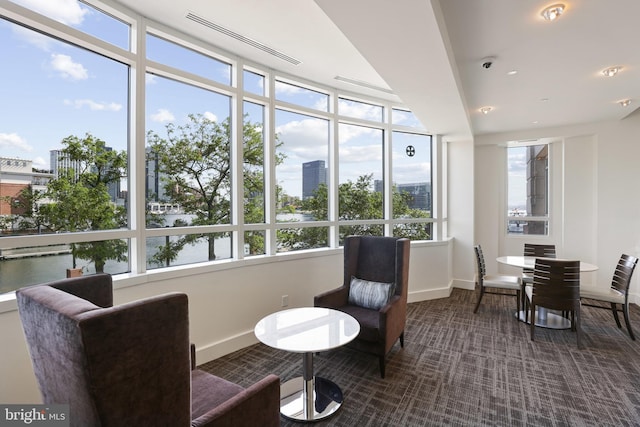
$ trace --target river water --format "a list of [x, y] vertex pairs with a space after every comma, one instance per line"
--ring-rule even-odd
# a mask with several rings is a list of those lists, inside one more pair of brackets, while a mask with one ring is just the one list
[[[0, 260], [0, 293], [9, 292], [27, 285], [35, 284], [66, 278], [66, 269], [72, 268], [72, 254], [62, 254], [57, 255], [39, 256]], [[208, 248], [206, 240], [202, 240], [194, 245], [186, 245], [179, 255], [177, 259], [171, 262], [172, 266], [208, 261]], [[215, 246], [216, 259], [227, 259], [231, 257], [231, 241], [229, 237], [216, 239]], [[159, 246], [165, 245], [167, 239], [163, 237], [148, 238], [146, 242], [147, 261], [157, 252]], [[129, 262], [122, 262], [108, 261], [105, 266], [105, 272], [113, 274], [129, 272]], [[83, 269], [83, 274], [95, 274], [95, 268], [90, 261], [82, 259], [76, 259], [76, 266]], [[301, 214], [289, 214], [278, 218], [279, 221], [306, 220], [311, 219]], [[187, 215], [164, 215], [165, 225], [171, 226], [176, 219], [189, 220]], [[147, 269], [159, 268], [160, 266], [147, 263]]]

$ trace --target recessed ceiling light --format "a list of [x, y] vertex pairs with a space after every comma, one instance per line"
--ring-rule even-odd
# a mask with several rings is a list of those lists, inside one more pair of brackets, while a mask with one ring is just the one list
[[565, 4], [555, 4], [545, 8], [545, 9], [541, 11], [541, 15], [545, 20], [549, 21], [553, 21], [559, 17], [563, 13], [565, 9]]
[[492, 111], [492, 107], [488, 106], [487, 106], [479, 108], [481, 109], [478, 110], [485, 115]]
[[622, 66], [615, 66], [606, 69], [602, 71], [602, 74], [608, 77], [612, 77], [616, 75], [618, 72], [622, 70]]
[[630, 99], [625, 99], [617, 102], [623, 107], [626, 107], [630, 105], [631, 101]]
[[541, 102], [545, 102], [549, 101], [549, 98], [541, 98], [540, 100]]
[[517, 74], [519, 72], [516, 70], [512, 70], [508, 72], [507, 71], [507, 75], [511, 75], [509, 76]]

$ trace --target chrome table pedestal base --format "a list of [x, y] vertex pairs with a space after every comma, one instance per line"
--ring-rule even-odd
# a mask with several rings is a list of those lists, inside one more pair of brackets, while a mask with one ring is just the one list
[[[539, 308], [536, 312], [536, 326], [551, 329], [571, 329], [571, 321], [568, 319], [562, 316], [543, 308]], [[531, 320], [529, 315], [529, 320], [526, 320], [526, 311], [521, 311], [518, 313], [516, 313], [516, 317], [521, 321], [530, 324]]]

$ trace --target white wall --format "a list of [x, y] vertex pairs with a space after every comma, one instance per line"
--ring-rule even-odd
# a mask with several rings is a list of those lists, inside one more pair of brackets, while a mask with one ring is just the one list
[[[637, 163], [640, 158], [640, 114], [636, 113], [623, 120], [510, 133], [486, 135], [475, 138], [475, 229], [476, 243], [482, 244], [485, 256], [488, 261], [498, 256], [521, 252], [524, 241], [537, 238], [506, 236], [504, 232], [505, 195], [506, 187], [505, 149], [499, 145], [507, 141], [540, 138], [553, 139], [552, 192], [552, 211], [554, 226], [551, 237], [544, 239], [559, 246], [559, 257], [578, 258], [599, 266], [598, 272], [583, 274], [582, 280], [605, 288], [609, 286], [616, 263], [622, 253], [640, 256], [640, 197], [636, 188], [640, 182], [640, 168]], [[640, 303], [640, 271], [635, 273], [631, 289], [632, 301]], [[504, 271], [513, 274], [518, 273], [487, 261], [488, 272]]]
[[[117, 304], [171, 291], [186, 292], [189, 298], [191, 340], [197, 345], [197, 363], [203, 363], [257, 342], [253, 334], [253, 328], [259, 319], [272, 312], [281, 310], [281, 295], [289, 295], [289, 307], [313, 305], [313, 295], [340, 286], [343, 272], [342, 249], [305, 253], [244, 261], [242, 265], [231, 262], [208, 267], [178, 269], [171, 273], [160, 273], [116, 282], [114, 299]], [[40, 399], [17, 312], [6, 305], [15, 304], [15, 300], [2, 303], [4, 310], [0, 314], [0, 341], [2, 345], [0, 352], [0, 403], [39, 403]], [[448, 296], [451, 288], [451, 239], [444, 242], [412, 243], [409, 282], [409, 302]]]

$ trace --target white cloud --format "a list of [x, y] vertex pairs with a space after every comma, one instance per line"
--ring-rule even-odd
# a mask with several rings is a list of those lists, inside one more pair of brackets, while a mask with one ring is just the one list
[[159, 123], [174, 121], [175, 117], [169, 110], [165, 109], [158, 109], [158, 111], [150, 116], [151, 120], [155, 122], [161, 122]]
[[328, 153], [328, 123], [324, 120], [310, 118], [297, 121], [291, 121], [277, 128], [276, 131], [279, 137], [279, 141], [284, 143], [280, 149], [287, 153], [287, 158], [284, 162], [303, 162], [322, 159], [327, 159]]
[[42, 156], [36, 156], [32, 161], [33, 167], [44, 169], [48, 169], [50, 167], [49, 164], [49, 160], [45, 160]]
[[23, 40], [30, 44], [35, 46], [39, 49], [46, 51], [51, 51], [51, 45], [55, 43], [52, 38], [18, 25], [11, 25], [12, 31], [18, 38]]
[[88, 107], [91, 111], [118, 111], [122, 109], [122, 105], [114, 102], [108, 103], [99, 103], [89, 99], [78, 99], [74, 100], [64, 100], [64, 104], [67, 105], [72, 106], [79, 109], [84, 107]]
[[339, 111], [341, 115], [345, 115], [351, 117], [372, 120], [381, 121], [382, 117], [382, 107], [359, 102], [348, 102], [343, 100], [339, 100]]
[[23, 151], [30, 152], [34, 149], [27, 143], [25, 139], [21, 137], [16, 133], [10, 133], [12, 134], [4, 133], [0, 133], [0, 148], [18, 149]]
[[76, 0], [12, 0], [16, 3], [49, 17], [50, 18], [65, 24], [73, 26], [79, 26], [83, 21], [86, 14], [89, 13], [89, 10], [81, 7], [80, 3]]
[[382, 145], [363, 145], [361, 146], [341, 146], [339, 154], [341, 164], [348, 163], [361, 163], [371, 161], [375, 161], [381, 165], [382, 163]]
[[216, 122], [218, 121], [217, 117], [214, 113], [207, 111], [203, 114], [204, 118], [205, 118], [214, 122]]
[[62, 54], [51, 54], [51, 65], [54, 70], [58, 71], [63, 78], [73, 80], [84, 80], [88, 78], [88, 73], [82, 64], [74, 62], [70, 56]]

